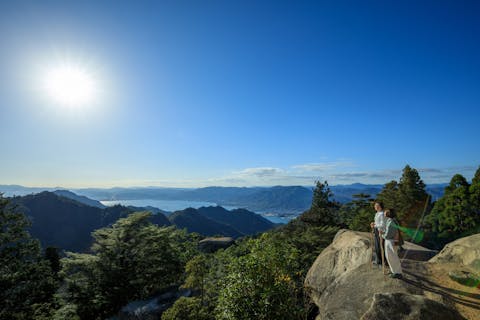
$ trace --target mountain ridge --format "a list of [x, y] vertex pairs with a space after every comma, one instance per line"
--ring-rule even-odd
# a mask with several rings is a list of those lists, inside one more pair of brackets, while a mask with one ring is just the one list
[[[83, 252], [88, 250], [92, 241], [91, 233], [95, 230], [111, 225], [121, 218], [127, 217], [131, 213], [139, 211], [154, 211], [150, 218], [151, 223], [161, 226], [167, 226], [174, 225], [179, 228], [186, 228], [190, 232], [197, 232], [205, 236], [223, 235], [235, 238], [267, 230], [276, 225], [257, 214], [244, 210], [229, 211], [223, 208], [203, 207], [202, 214], [196, 209], [190, 208], [174, 212], [168, 217], [159, 211], [141, 207], [127, 207], [119, 205], [103, 208], [89, 205], [72, 198], [72, 193], [68, 198], [53, 192], [45, 191], [40, 193], [10, 198], [13, 206], [24, 212], [31, 222], [30, 231], [34, 237], [39, 239], [43, 247], [54, 246], [69, 251]], [[221, 210], [223, 214], [209, 214], [213, 210]], [[88, 198], [79, 198], [89, 203]]]
[[[75, 194], [97, 200], [140, 200], [144, 199], [163, 200], [202, 201], [224, 206], [243, 208], [260, 213], [268, 213], [272, 212], [278, 214], [298, 215], [310, 207], [313, 194], [313, 187], [295, 186], [251, 187], [218, 187], [212, 186], [203, 188], [165, 188], [157, 187], [151, 188], [147, 187], [139, 188], [113, 188], [105, 189], [95, 188], [71, 189]], [[362, 193], [369, 194], [373, 199], [381, 190], [384, 185], [355, 183], [348, 185], [333, 185], [329, 186], [333, 194], [333, 199], [341, 203], [352, 201], [354, 194]], [[38, 191], [42, 188], [29, 188], [18, 186], [0, 186], [0, 192], [4, 192], [8, 195], [13, 193], [26, 194]], [[433, 200], [440, 198], [443, 194], [446, 183], [441, 184], [431, 184], [426, 186], [426, 191], [431, 195]]]

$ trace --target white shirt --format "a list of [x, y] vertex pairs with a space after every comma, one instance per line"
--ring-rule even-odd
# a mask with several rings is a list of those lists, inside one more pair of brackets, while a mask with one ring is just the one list
[[374, 225], [379, 231], [384, 232], [385, 232], [386, 225], [385, 224], [385, 218], [383, 210], [378, 212], [376, 212], [374, 220]]

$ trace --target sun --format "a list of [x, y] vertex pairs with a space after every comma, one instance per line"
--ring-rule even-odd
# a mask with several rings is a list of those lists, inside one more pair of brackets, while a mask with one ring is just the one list
[[86, 106], [94, 102], [97, 89], [94, 76], [82, 68], [71, 65], [64, 65], [50, 69], [46, 74], [44, 81], [45, 89], [51, 99], [60, 105], [68, 107], [77, 107]]

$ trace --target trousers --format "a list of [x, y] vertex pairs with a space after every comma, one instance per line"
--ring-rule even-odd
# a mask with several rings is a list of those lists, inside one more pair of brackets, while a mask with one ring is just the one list
[[385, 252], [386, 256], [390, 269], [393, 274], [402, 274], [402, 270], [401, 263], [396, 251], [396, 247], [394, 245], [394, 241], [393, 239], [389, 240], [387, 239], [384, 241], [385, 245]]

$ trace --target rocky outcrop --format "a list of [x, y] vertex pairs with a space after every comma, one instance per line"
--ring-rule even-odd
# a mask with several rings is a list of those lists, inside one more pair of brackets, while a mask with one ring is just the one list
[[[438, 264], [426, 261], [437, 252], [406, 242], [401, 256], [404, 273], [404, 280], [392, 279], [382, 273], [381, 269], [371, 264], [372, 246], [370, 233], [339, 230], [332, 243], [319, 255], [307, 274], [304, 285], [307, 292], [319, 309], [317, 320], [324, 319], [369, 319], [465, 319], [476, 319], [469, 316], [467, 312], [461, 314], [455, 309], [462, 300], [453, 294], [443, 284], [438, 283], [440, 275], [436, 272]], [[476, 306], [473, 300], [471, 306]], [[448, 273], [444, 276], [448, 279]], [[467, 261], [476, 261], [471, 259]]]
[[435, 263], [454, 263], [473, 268], [480, 271], [480, 234], [476, 234], [468, 237], [458, 239], [448, 244], [442, 249], [440, 253], [431, 259], [430, 262]]
[[220, 237], [216, 238], [214, 237], [210, 237], [204, 239], [199, 242], [198, 246], [199, 250], [205, 253], [212, 253], [220, 249], [225, 249], [232, 245], [234, 243], [234, 239], [231, 237]]
[[166, 310], [179, 298], [183, 296], [191, 296], [191, 290], [185, 289], [178, 290], [175, 286], [167, 291], [157, 295], [147, 300], [141, 300], [133, 301], [122, 307], [119, 313], [114, 317], [112, 317], [108, 320], [155, 320], [160, 319], [162, 313]]
[[421, 319], [450, 320], [462, 319], [462, 318], [457, 311], [450, 308], [441, 303], [425, 298], [425, 296], [400, 293], [380, 293], [374, 295], [372, 304], [365, 314], [361, 318], [361, 320], [387, 320], [400, 319], [417, 320]]

